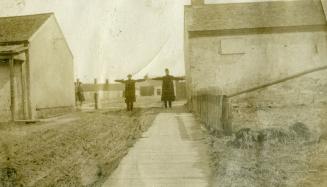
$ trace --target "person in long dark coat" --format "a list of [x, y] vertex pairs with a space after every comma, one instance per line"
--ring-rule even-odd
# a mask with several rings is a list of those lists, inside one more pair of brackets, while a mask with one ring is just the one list
[[175, 77], [170, 75], [169, 73], [169, 69], [165, 69], [165, 76], [161, 77], [152, 78], [152, 80], [162, 80], [162, 90], [161, 101], [163, 101], [166, 109], [169, 106], [170, 109], [172, 106], [172, 102], [175, 101], [175, 97], [174, 82], [172, 81], [177, 80], [184, 80], [184, 77]]
[[133, 109], [133, 104], [136, 100], [135, 91], [135, 83], [137, 82], [141, 82], [146, 80], [144, 79], [140, 79], [136, 80], [132, 79], [132, 75], [130, 73], [127, 77], [129, 78], [126, 80], [116, 80], [114, 81], [119, 82], [125, 84], [125, 91], [124, 95], [125, 99], [125, 102], [127, 106], [127, 111], [132, 111]]
[[80, 104], [81, 107], [82, 105], [85, 100], [84, 91], [82, 87], [82, 83], [81, 82], [77, 82], [76, 94], [77, 100]]

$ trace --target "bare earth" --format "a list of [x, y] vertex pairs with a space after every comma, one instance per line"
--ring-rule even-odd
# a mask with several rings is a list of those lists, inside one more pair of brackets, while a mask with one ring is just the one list
[[98, 186], [104, 181], [117, 166], [121, 158], [125, 156], [128, 150], [141, 135], [150, 125], [160, 109], [151, 108], [149, 109], [138, 109], [134, 112], [130, 113], [121, 110], [117, 111], [109, 111], [103, 110], [95, 112], [78, 112], [44, 121], [36, 124], [24, 125], [14, 125], [6, 124], [0, 125], [0, 186], [66, 186]]

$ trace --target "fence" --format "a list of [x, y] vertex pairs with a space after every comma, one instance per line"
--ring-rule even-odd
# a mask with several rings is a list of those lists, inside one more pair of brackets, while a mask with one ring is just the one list
[[223, 95], [218, 95], [202, 93], [203, 94], [198, 94], [192, 97], [192, 110], [202, 123], [204, 123], [207, 128], [211, 131], [215, 132], [220, 131], [224, 132], [225, 135], [231, 135], [232, 133], [231, 121], [232, 119], [230, 106], [229, 101], [227, 97]]
[[232, 110], [230, 100], [232, 98], [244, 94], [256, 91], [284, 82], [301, 77], [305, 75], [313, 73], [319, 71], [326, 70], [327, 66], [322, 66], [316, 68], [310, 69], [306, 71], [301, 72], [285, 78], [274, 81], [258, 86], [238, 92], [229, 95], [225, 95], [211, 94], [203, 92], [199, 92], [194, 96], [192, 98], [191, 105], [191, 110], [198, 116], [201, 122], [205, 124], [208, 129], [212, 131], [223, 131], [225, 135], [232, 135]]

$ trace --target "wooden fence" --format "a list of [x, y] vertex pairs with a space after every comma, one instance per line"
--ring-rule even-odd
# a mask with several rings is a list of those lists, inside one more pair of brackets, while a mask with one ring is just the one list
[[196, 95], [192, 96], [191, 106], [190, 108], [198, 117], [202, 123], [204, 123], [209, 130], [214, 131], [223, 131], [225, 135], [232, 135], [232, 110], [230, 100], [232, 98], [244, 94], [250, 93], [278, 84], [294, 79], [319, 71], [326, 70], [327, 66], [322, 66], [311, 69], [289, 76], [285, 78], [270, 82], [262, 85], [247, 89], [231, 94], [227, 95], [211, 94], [208, 92], [198, 92]]
[[219, 131], [224, 132], [225, 135], [231, 135], [232, 133], [231, 121], [232, 119], [229, 101], [227, 97], [223, 95], [204, 94], [203, 92], [203, 94], [199, 94], [192, 97], [192, 109], [194, 113], [205, 126], [211, 131]]

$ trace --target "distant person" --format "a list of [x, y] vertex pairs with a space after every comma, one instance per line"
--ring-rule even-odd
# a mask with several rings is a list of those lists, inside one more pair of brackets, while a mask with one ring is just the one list
[[184, 80], [184, 77], [175, 77], [170, 75], [169, 73], [169, 69], [165, 69], [165, 76], [161, 77], [152, 78], [152, 80], [162, 80], [162, 90], [161, 101], [165, 102], [164, 103], [165, 108], [171, 108], [172, 106], [172, 102], [175, 101], [175, 96], [174, 85], [173, 81], [176, 80]]
[[77, 100], [81, 107], [83, 103], [85, 101], [84, 92], [83, 87], [82, 89], [82, 84], [81, 82], [77, 82], [76, 94]]
[[132, 111], [133, 109], [133, 104], [136, 100], [135, 91], [135, 83], [137, 82], [141, 82], [146, 80], [144, 79], [140, 79], [136, 80], [132, 79], [132, 75], [130, 73], [127, 77], [129, 78], [126, 80], [116, 80], [114, 81], [119, 82], [125, 84], [125, 95], [124, 93], [125, 98], [125, 102], [127, 107], [127, 111]]

